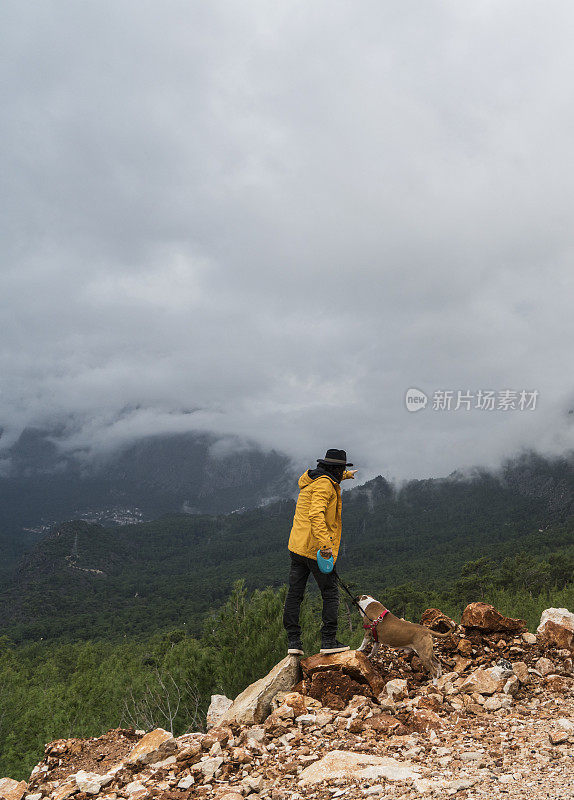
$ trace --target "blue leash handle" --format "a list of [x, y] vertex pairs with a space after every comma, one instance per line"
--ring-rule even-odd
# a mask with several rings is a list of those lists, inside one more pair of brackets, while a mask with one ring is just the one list
[[321, 572], [328, 574], [332, 572], [334, 567], [334, 561], [333, 556], [327, 559], [321, 556], [319, 549], [316, 556], [317, 560], [318, 566]]

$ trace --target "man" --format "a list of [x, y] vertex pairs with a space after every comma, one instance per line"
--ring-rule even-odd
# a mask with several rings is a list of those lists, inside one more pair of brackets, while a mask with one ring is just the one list
[[309, 574], [312, 573], [320, 589], [323, 601], [321, 637], [322, 643], [320, 652], [324, 654], [342, 652], [350, 648], [336, 640], [338, 603], [338, 592], [334, 573], [325, 574], [320, 571], [316, 559], [318, 549], [324, 558], [333, 557], [336, 562], [341, 536], [341, 499], [340, 480], [353, 479], [357, 470], [345, 470], [354, 465], [346, 462], [346, 451], [330, 448], [323, 459], [317, 459], [317, 468], [308, 470], [298, 480], [300, 489], [288, 545], [291, 561], [288, 591], [284, 608], [283, 623], [288, 635], [288, 654], [302, 655], [301, 632], [299, 621], [300, 609]]

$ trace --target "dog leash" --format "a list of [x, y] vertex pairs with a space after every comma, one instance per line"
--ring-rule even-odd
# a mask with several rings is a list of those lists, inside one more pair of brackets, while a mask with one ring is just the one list
[[336, 579], [350, 597], [351, 601], [357, 608], [362, 615], [368, 620], [372, 623], [374, 622], [366, 613], [361, 607], [360, 605], [353, 596], [346, 584], [342, 580], [338, 574], [335, 568], [333, 568], [333, 573]]
[[376, 628], [378, 623], [383, 620], [385, 616], [389, 613], [389, 610], [385, 608], [383, 612], [374, 620], [369, 617], [352, 595], [349, 589], [339, 576], [335, 569], [332, 570], [337, 580], [347, 593], [356, 607], [357, 607], [359, 611], [370, 623], [363, 623], [363, 628], [371, 631], [375, 642], [379, 642]]

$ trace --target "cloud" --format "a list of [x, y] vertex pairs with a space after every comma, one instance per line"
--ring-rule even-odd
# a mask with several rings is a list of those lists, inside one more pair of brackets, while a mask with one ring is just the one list
[[[59, 3], [28, 4], [7, 1], [0, 12], [4, 78], [2, 93], [2, 272], [0, 276], [0, 421], [6, 448], [25, 426], [76, 415], [67, 446], [103, 449], [145, 432], [197, 429], [250, 438], [311, 464], [328, 446], [345, 447], [364, 477], [379, 473], [396, 478], [443, 474], [478, 463], [492, 465], [524, 445], [555, 453], [572, 446], [570, 354], [574, 240], [569, 210], [574, 203], [571, 133], [574, 121], [568, 77], [574, 67], [570, 36], [574, 11], [568, 2], [484, 4], [471, 8], [452, 2], [380, 4], [185, 2]], [[404, 394], [411, 385], [424, 390], [539, 390], [536, 411], [405, 411]]]

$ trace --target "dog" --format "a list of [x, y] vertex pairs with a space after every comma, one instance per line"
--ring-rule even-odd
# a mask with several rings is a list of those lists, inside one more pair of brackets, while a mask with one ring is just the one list
[[366, 652], [371, 643], [373, 647], [367, 657], [375, 656], [380, 644], [415, 652], [427, 670], [435, 680], [442, 676], [442, 666], [433, 651], [433, 638], [445, 638], [451, 635], [457, 626], [455, 625], [446, 633], [438, 633], [422, 625], [409, 622], [395, 616], [380, 603], [369, 595], [360, 595], [357, 599], [358, 604], [366, 615], [374, 622], [385, 611], [384, 617], [376, 624], [377, 642], [371, 630], [367, 629], [359, 651]]

